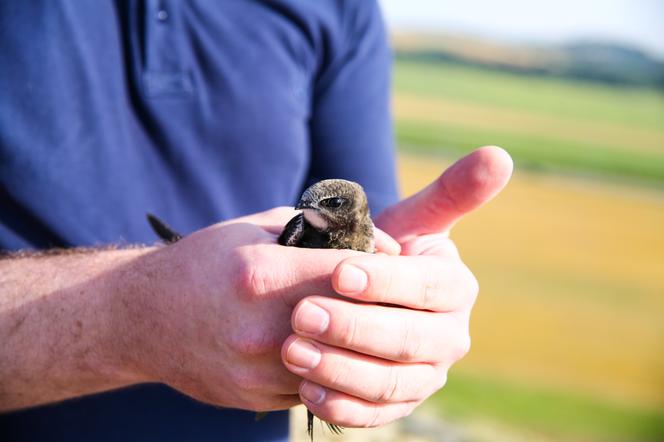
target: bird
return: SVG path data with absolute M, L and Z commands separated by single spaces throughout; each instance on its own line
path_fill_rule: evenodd
M 362 186 L 354 182 L 341 179 L 327 179 L 316 183 L 305 190 L 294 209 L 303 211 L 288 222 L 278 239 L 278 243 L 282 245 L 309 248 L 351 249 L 371 253 L 375 251 L 374 232 L 374 226 L 370 214 L 367 198 Z
M 315 183 L 306 189 L 295 206 L 295 210 L 302 210 L 288 222 L 277 239 L 278 245 L 309 248 L 348 249 L 370 253 L 375 253 L 374 225 L 371 219 L 366 193 L 360 184 L 342 179 L 326 179 Z M 181 235 L 156 216 L 148 213 L 147 218 L 151 226 L 160 238 L 171 244 L 181 239 Z M 307 433 L 313 442 L 313 430 L 314 414 L 307 409 Z M 324 422 L 334 434 L 341 434 L 344 428 L 332 423 Z M 262 419 L 267 413 L 259 411 L 256 415 L 256 420 Z
M 278 243 L 285 246 L 313 248 L 350 249 L 370 253 L 375 253 L 374 225 L 371 219 L 366 193 L 360 184 L 342 179 L 328 179 L 317 182 L 305 190 L 294 209 L 303 211 L 289 221 L 278 238 Z M 314 414 L 307 409 L 307 433 L 313 442 L 313 430 Z M 342 427 L 326 422 L 329 429 L 335 434 L 342 433 Z

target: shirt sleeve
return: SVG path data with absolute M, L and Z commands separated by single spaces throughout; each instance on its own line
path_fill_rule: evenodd
M 391 54 L 380 9 L 375 0 L 360 0 L 344 4 L 353 6 L 344 11 L 337 41 L 337 48 L 328 48 L 331 53 L 328 61 L 323 62 L 314 86 L 310 127 L 312 152 L 309 181 L 331 178 L 345 178 L 360 183 L 366 189 L 372 213 L 376 214 L 398 199 L 395 167 L 395 157 L 390 105 L 391 71 Z

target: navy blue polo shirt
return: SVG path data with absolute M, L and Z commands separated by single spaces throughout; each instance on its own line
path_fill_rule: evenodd
M 0 1 L 0 249 L 8 250 L 150 242 L 156 239 L 145 220 L 146 211 L 158 214 L 178 230 L 186 233 L 218 221 L 282 205 L 292 205 L 308 182 L 334 177 L 359 181 L 366 189 L 374 213 L 397 199 L 389 108 L 389 52 L 380 13 L 374 0 L 363 0 L 87 1 Z M 274 413 L 257 423 L 252 412 L 220 409 L 201 404 L 162 385 L 144 385 L 0 415 L 0 440 L 181 440 L 194 441 L 286 440 L 288 432 L 287 412 Z

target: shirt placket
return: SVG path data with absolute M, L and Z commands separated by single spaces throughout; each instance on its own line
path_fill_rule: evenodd
M 176 0 L 147 0 L 145 4 L 144 27 L 145 36 L 144 41 L 145 47 L 143 81 L 144 90 L 146 95 L 151 98 L 166 97 L 188 97 L 192 95 L 194 90 L 190 72 L 183 62 L 181 46 L 182 42 L 182 18 L 180 11 L 182 4 Z

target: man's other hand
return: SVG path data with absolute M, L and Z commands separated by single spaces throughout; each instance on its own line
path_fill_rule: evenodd
M 348 427 L 370 427 L 384 424 L 409 414 L 420 403 L 444 385 L 450 366 L 464 356 L 470 348 L 469 317 L 479 288 L 475 278 L 461 260 L 454 244 L 448 237 L 449 230 L 459 219 L 495 196 L 507 183 L 512 171 L 512 161 L 505 151 L 493 146 L 477 150 L 451 166 L 439 179 L 417 194 L 387 209 L 377 217 L 376 224 L 401 243 L 401 256 L 357 255 L 346 258 L 333 270 L 332 283 L 335 291 L 347 299 L 330 297 L 320 291 L 313 291 L 297 304 L 292 316 L 293 334 L 284 343 L 281 356 L 289 370 L 305 379 L 299 386 L 300 397 L 306 406 L 323 420 Z
M 292 310 L 299 300 L 308 295 L 335 296 L 330 282 L 335 268 L 344 259 L 361 254 L 353 251 L 292 248 L 276 244 L 277 235 L 290 218 L 298 213 L 291 208 L 278 208 L 272 210 L 214 225 L 196 232 L 169 246 L 157 248 L 125 266 L 120 298 L 115 304 L 116 328 L 125 332 L 124 358 L 142 374 L 140 380 L 163 382 L 199 400 L 221 406 L 262 411 L 288 408 L 299 403 L 298 388 L 301 378 L 287 371 L 280 359 L 280 347 L 292 331 L 290 324 Z M 398 254 L 401 247 L 385 233 L 376 231 L 376 242 L 379 252 Z

